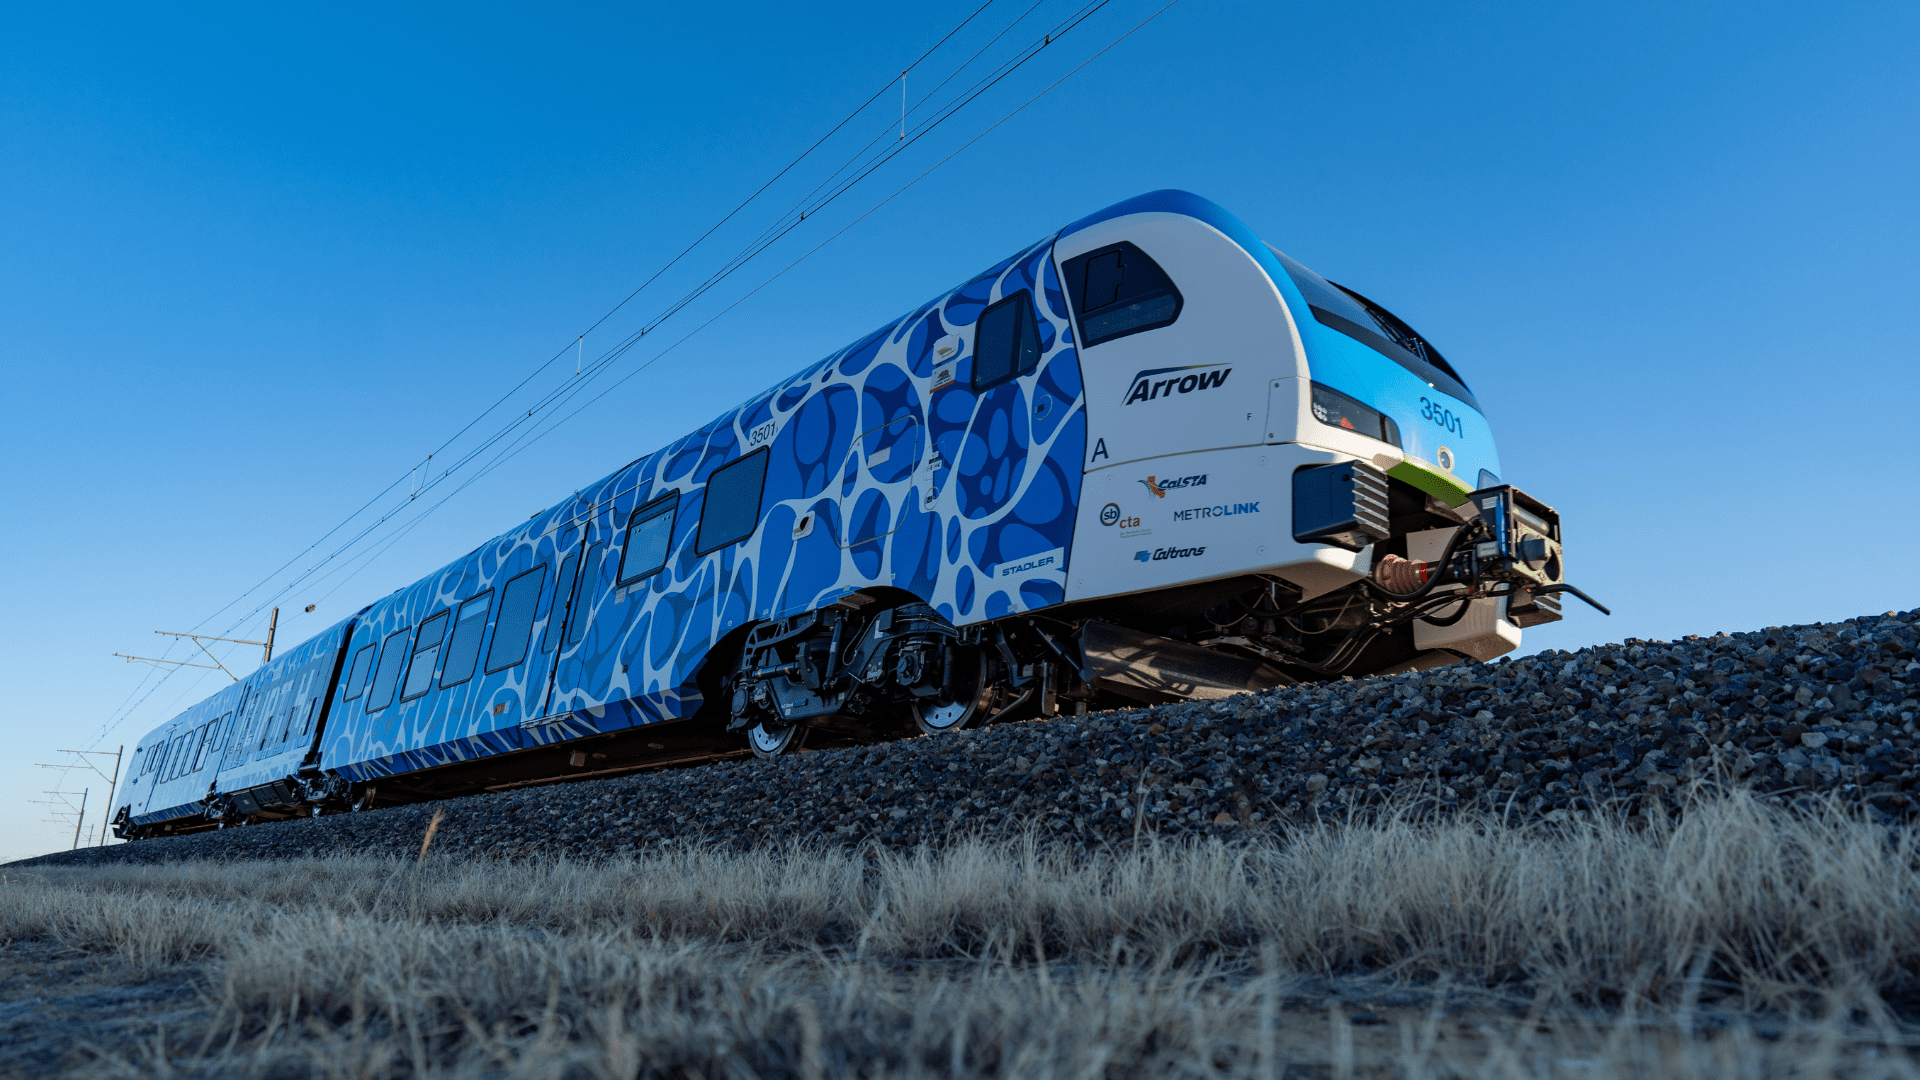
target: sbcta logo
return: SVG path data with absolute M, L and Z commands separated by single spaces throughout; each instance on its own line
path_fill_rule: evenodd
M 1127 405 L 1215 388 L 1223 385 L 1231 371 L 1231 366 L 1220 364 L 1203 364 L 1142 370 L 1134 376 L 1123 404 Z
M 1126 515 L 1116 503 L 1108 503 L 1102 509 L 1100 515 L 1101 524 L 1105 526 L 1117 526 L 1123 530 L 1139 528 L 1141 524 L 1140 517 Z

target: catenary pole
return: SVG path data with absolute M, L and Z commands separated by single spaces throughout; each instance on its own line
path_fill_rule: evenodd
M 117 782 L 118 774 L 121 768 L 121 760 L 124 749 L 124 743 L 115 752 L 116 763 L 110 783 L 109 794 L 103 816 L 98 846 L 104 847 L 113 808 L 113 801 L 117 788 Z
M 77 850 L 88 794 L 91 789 L 83 789 L 83 798 L 76 821 L 73 843 L 70 850 Z

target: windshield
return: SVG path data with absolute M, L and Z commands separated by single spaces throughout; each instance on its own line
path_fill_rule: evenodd
M 1480 408 L 1463 380 L 1432 344 L 1386 309 L 1354 291 L 1329 281 L 1277 250 L 1269 247 L 1305 298 L 1316 321 L 1369 346 L 1444 391 Z

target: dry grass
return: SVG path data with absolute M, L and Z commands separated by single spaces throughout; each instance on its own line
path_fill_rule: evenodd
M 198 965 L 203 1022 L 94 1056 L 84 1069 L 103 1075 L 386 1077 L 1165 1076 L 1917 1076 L 1908 1021 L 1893 1006 L 1920 991 L 1920 882 L 1916 841 L 1842 815 L 1792 816 L 1739 797 L 1694 808 L 1682 822 L 1637 832 L 1604 823 L 1517 827 L 1482 821 L 1332 825 L 1246 845 L 1162 845 L 1087 857 L 975 841 L 909 856 L 805 850 L 742 856 L 689 848 L 605 865 L 322 861 L 12 871 L 0 892 L 0 939 L 49 941 L 113 958 L 135 974 Z

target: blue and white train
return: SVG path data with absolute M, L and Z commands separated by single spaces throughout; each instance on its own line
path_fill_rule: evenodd
M 759 755 L 1137 702 L 1215 697 L 1297 681 L 1489 659 L 1517 647 L 1523 626 L 1558 619 L 1563 577 L 1558 516 L 1548 507 L 1505 484 L 1487 419 L 1459 373 L 1429 342 L 1381 305 L 1288 259 L 1211 201 L 1170 189 L 1137 197 L 1082 219 L 314 637 L 142 738 L 116 811 L 119 836 L 148 836 L 743 754 Z

